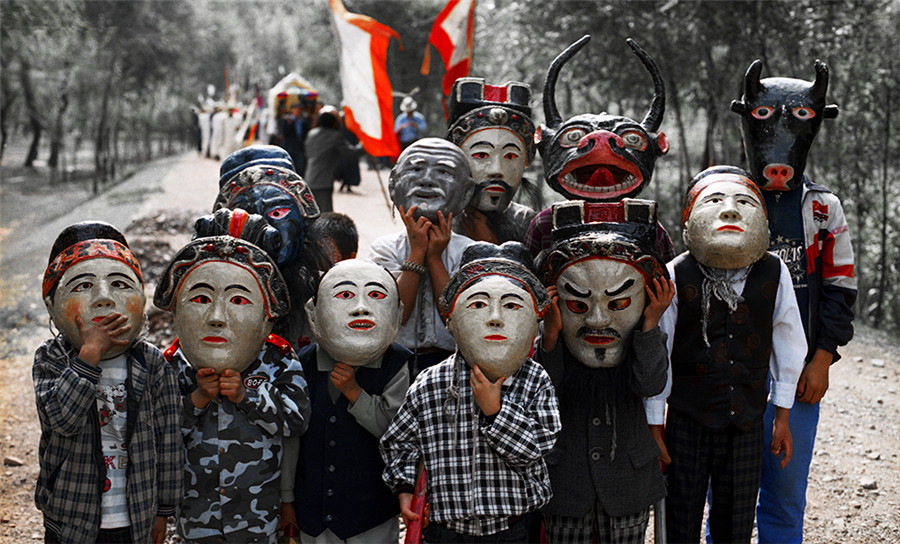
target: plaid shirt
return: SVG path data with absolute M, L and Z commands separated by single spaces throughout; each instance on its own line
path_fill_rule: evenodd
M 44 342 L 36 351 L 33 372 L 37 407 L 42 431 L 39 446 L 40 470 L 35 492 L 35 505 L 43 513 L 45 526 L 65 543 L 95 542 L 100 526 L 100 494 L 106 477 L 100 441 L 100 425 L 96 402 L 96 387 L 101 370 L 78 359 L 76 350 L 61 335 Z M 148 542 L 155 517 L 173 515 L 181 495 L 183 449 L 179 431 L 181 405 L 173 372 L 155 347 L 144 341 L 139 341 L 126 352 L 128 360 L 128 386 L 127 423 L 129 463 L 126 474 L 129 517 L 133 542 Z
M 508 528 L 510 518 L 538 509 L 549 501 L 552 494 L 544 456 L 552 449 L 561 426 L 555 391 L 546 372 L 531 359 L 503 383 L 501 411 L 491 417 L 485 417 L 475 403 L 467 363 L 457 354 L 423 372 L 412 385 L 403 405 L 380 442 L 381 453 L 386 465 L 383 479 L 395 493 L 413 491 L 418 459 L 423 455 L 428 477 L 428 499 L 431 506 L 431 520 L 460 533 L 479 536 L 493 534 Z

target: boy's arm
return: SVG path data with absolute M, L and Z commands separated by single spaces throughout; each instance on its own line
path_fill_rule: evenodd
M 830 214 L 828 223 L 819 232 L 817 237 L 821 247 L 821 282 L 817 312 L 818 330 L 815 348 L 825 350 L 836 356 L 838 347 L 846 344 L 852 339 L 854 313 L 852 308 L 857 296 L 857 283 L 854 273 L 854 255 L 849 231 L 842 207 L 838 198 L 829 199 Z
M 73 353 L 67 353 L 61 341 L 51 339 L 47 341 L 36 350 L 34 363 L 32 371 L 34 383 L 37 408 L 42 421 L 54 431 L 66 436 L 71 436 L 80 432 L 88 421 L 87 416 L 96 402 L 96 385 L 101 372 L 97 367 L 88 364 L 81 360 Z
M 271 435 L 303 435 L 309 423 L 310 406 L 307 386 L 302 367 L 292 350 L 286 355 L 280 355 L 274 346 L 265 343 L 262 356 L 264 365 L 269 366 L 270 381 L 265 382 L 255 389 L 245 388 L 243 399 L 237 404 L 238 409 L 246 413 L 250 422 L 261 427 L 263 431 Z M 274 358 L 280 357 L 278 361 L 268 362 L 269 357 Z
M 385 464 L 382 479 L 395 495 L 403 493 L 413 493 L 415 488 L 417 462 L 422 455 L 418 430 L 418 397 L 415 384 L 408 393 L 404 402 L 379 442 L 379 451 Z
M 183 484 L 184 446 L 180 431 L 183 404 L 179 392 L 175 374 L 172 368 L 163 358 L 157 349 L 146 343 L 142 348 L 149 367 L 155 371 L 152 392 L 154 405 L 153 418 L 153 426 L 156 439 L 157 469 L 157 517 L 164 518 L 175 515 L 176 507 L 182 496 Z
M 542 368 L 534 363 L 535 374 L 526 374 L 516 379 L 537 380 L 539 384 L 532 389 L 533 397 L 525 406 L 515 402 L 507 395 L 502 396 L 500 411 L 490 417 L 481 416 L 481 432 L 493 449 L 511 466 L 526 468 L 538 461 L 552 449 L 561 426 L 558 404 L 555 391 L 549 377 Z
M 669 364 L 665 336 L 658 326 L 646 331 L 635 329 L 632 333 L 632 343 L 631 350 L 634 356 L 631 366 L 631 389 L 641 397 L 649 398 L 665 392 L 668 379 L 668 370 Z
M 403 402 L 410 383 L 409 368 L 405 363 L 401 368 L 391 379 L 385 387 L 380 395 L 371 395 L 362 389 L 356 402 L 348 407 L 348 412 L 353 415 L 357 422 L 376 438 L 380 438 L 386 431 L 389 425 L 399 410 Z
M 779 258 L 780 276 L 773 315 L 772 342 L 772 351 L 770 357 L 770 370 L 772 378 L 772 385 L 768 401 L 777 407 L 790 409 L 793 405 L 800 375 L 804 367 L 804 361 L 808 350 L 804 331 L 790 273 L 784 263 Z

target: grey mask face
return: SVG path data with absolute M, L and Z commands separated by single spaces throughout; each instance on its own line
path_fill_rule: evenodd
M 407 148 L 390 174 L 390 194 L 394 204 L 407 210 L 417 206 L 416 218 L 425 217 L 434 223 L 438 222 L 438 212 L 442 212 L 445 218 L 450 214 L 458 215 L 470 201 L 475 188 L 470 169 L 465 156 L 459 148 L 447 141 L 434 138 L 428 138 L 418 141 Z

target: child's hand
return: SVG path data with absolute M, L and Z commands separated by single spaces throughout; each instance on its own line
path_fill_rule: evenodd
M 351 405 L 355 403 L 361 393 L 361 389 L 355 378 L 355 369 L 351 366 L 344 363 L 337 362 L 330 376 L 331 381 L 340 392 L 349 400 Z
M 649 302 L 643 313 L 644 321 L 642 330 L 646 332 L 658 326 L 659 320 L 670 304 L 674 296 L 675 292 L 674 282 L 670 279 L 658 278 L 654 278 L 652 284 L 652 289 L 650 284 L 645 286 Z
M 293 503 L 282 503 L 281 512 L 281 530 L 286 535 L 295 536 L 299 536 L 299 527 L 296 518 L 295 508 Z
M 506 378 L 502 377 L 498 378 L 495 382 L 491 382 L 483 373 L 477 365 L 474 365 L 470 372 L 470 382 L 476 402 L 481 409 L 485 416 L 492 416 L 499 412 L 501 407 L 501 387 Z
M 232 402 L 238 404 L 243 400 L 245 391 L 240 373 L 232 369 L 224 369 L 221 373 L 219 380 L 219 386 L 220 394 Z
M 194 391 L 191 396 L 191 400 L 197 408 L 203 408 L 220 394 L 220 376 L 211 368 L 202 368 L 197 371 L 196 378 L 198 387 Z
M 415 218 L 414 214 L 418 207 L 414 206 L 405 211 L 402 206 L 398 206 L 401 219 L 405 225 L 410 245 L 410 260 L 417 259 L 424 260 L 428 248 L 429 238 L 428 232 L 432 224 L 427 218 L 423 217 Z
M 132 329 L 132 325 L 127 323 L 128 317 L 117 312 L 113 312 L 99 320 L 86 325 L 79 314 L 75 316 L 75 322 L 82 340 L 82 346 L 79 352 L 79 356 L 84 362 L 96 367 L 102 356 L 113 347 L 128 345 L 128 340 L 117 338 Z
M 780 407 L 776 407 L 773 429 L 773 438 L 771 448 L 771 452 L 776 458 L 783 454 L 780 464 L 781 469 L 785 468 L 791 459 L 792 455 L 792 437 L 789 426 L 789 409 Z
M 547 287 L 547 291 L 550 296 L 550 304 L 543 319 L 542 342 L 542 347 L 544 351 L 550 351 L 556 346 L 562 326 L 561 314 L 559 308 L 559 296 L 555 285 Z
M 442 212 L 438 211 L 438 225 L 432 224 L 428 232 L 428 243 L 426 255 L 426 261 L 435 259 L 440 260 L 442 255 L 449 243 L 451 236 L 451 227 L 453 215 L 452 213 L 445 218 Z
M 660 450 L 660 454 L 658 458 L 662 466 L 663 470 L 671 463 L 671 458 L 666 448 L 664 437 L 664 425 L 654 425 L 648 425 L 651 435 L 657 444 Z
M 151 536 L 153 544 L 163 544 L 167 531 L 167 517 L 157 516 L 151 531 Z
M 400 493 L 398 497 L 401 513 L 404 523 L 407 528 L 411 525 L 411 522 L 420 520 L 420 516 L 413 511 L 411 505 L 412 505 L 413 495 L 412 493 Z M 422 528 L 424 529 L 429 524 L 429 512 L 430 508 L 428 504 L 426 504 L 423 511 L 424 519 L 422 519 Z

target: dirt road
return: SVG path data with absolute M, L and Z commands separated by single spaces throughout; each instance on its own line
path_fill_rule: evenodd
M 189 154 L 157 161 L 93 199 L 86 186 L 75 184 L 51 188 L 20 172 L 4 169 L 0 189 L 0 401 L 0 542 L 37 542 L 43 538 L 39 512 L 34 509 L 32 496 L 37 473 L 37 451 L 39 432 L 30 373 L 33 351 L 47 335 L 47 314 L 39 298 L 40 281 L 52 241 L 61 228 L 74 222 L 92 218 L 108 221 L 125 230 L 126 236 L 149 236 L 144 232 L 129 233 L 131 221 L 167 215 L 185 219 L 182 232 L 150 233 L 176 249 L 190 238 L 190 219 L 209 212 L 217 189 L 218 163 Z M 840 542 L 863 543 L 900 542 L 900 350 L 898 339 L 869 330 L 859 330 L 853 342 L 843 352 L 845 358 L 832 369 L 830 390 L 823 401 L 816 452 L 811 472 L 806 527 L 807 543 Z M 368 245 L 376 236 L 401 229 L 400 220 L 391 218 L 374 172 L 363 167 L 363 181 L 356 194 L 335 193 L 335 209 L 353 217 L 360 232 L 360 257 L 366 257 Z M 152 294 L 155 278 L 148 278 L 147 294 Z M 386 172 L 380 172 L 386 186 Z

